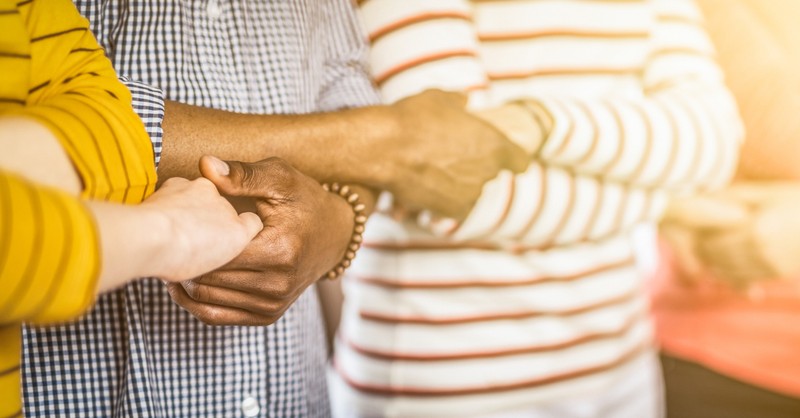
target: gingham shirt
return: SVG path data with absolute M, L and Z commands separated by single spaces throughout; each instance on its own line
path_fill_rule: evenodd
M 209 417 L 230 416 L 313 417 L 330 415 L 324 373 L 326 350 L 318 302 L 313 289 L 305 292 L 279 322 L 269 327 L 207 327 L 173 303 L 161 282 L 149 278 L 102 297 L 93 311 L 74 324 L 44 329 L 24 330 L 23 389 L 25 416 L 64 416 L 87 417 L 138 416 Z M 347 0 L 240 1 L 78 0 L 78 8 L 89 19 L 101 45 L 105 47 L 118 72 L 162 90 L 167 99 L 237 112 L 297 114 L 373 104 L 379 101 L 363 68 L 364 41 Z M 157 130 L 163 108 L 156 91 L 142 87 L 134 89 L 135 106 L 152 132 Z

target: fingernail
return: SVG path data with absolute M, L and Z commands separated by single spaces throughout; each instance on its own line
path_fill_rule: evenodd
M 226 176 L 230 173 L 230 168 L 228 164 L 214 156 L 208 156 L 216 172 L 221 175 Z

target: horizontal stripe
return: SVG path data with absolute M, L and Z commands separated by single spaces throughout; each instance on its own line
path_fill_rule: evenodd
M 490 358 L 523 354 L 530 354 L 561 350 L 593 341 L 620 337 L 627 333 L 636 322 L 646 317 L 645 312 L 640 312 L 628 320 L 619 328 L 613 331 L 589 333 L 581 336 L 557 343 L 499 350 L 443 354 L 437 353 L 420 354 L 404 353 L 392 353 L 364 348 L 340 335 L 342 341 L 355 351 L 369 357 L 386 360 L 417 361 L 435 361 L 460 360 L 482 358 Z
M 81 52 L 90 52 L 101 51 L 105 50 L 101 47 L 97 47 L 99 48 L 75 48 L 71 50 L 70 49 L 70 53 Z
M 17 411 L 17 412 L 7 416 L 1 418 L 12 418 L 23 417 L 23 413 L 21 408 L 20 410 Z
M 39 36 L 31 38 L 31 43 L 33 43 L 52 38 L 75 32 L 84 32 L 88 30 L 87 28 L 83 27 L 76 27 L 78 28 L 73 28 L 53 33 Z
M 46 81 L 40 84 L 29 89 L 28 93 L 31 94 L 49 85 L 51 81 L 49 80 Z
M 580 306 L 559 311 L 547 311 L 541 310 L 518 312 L 501 313 L 488 315 L 480 315 L 445 318 L 416 317 L 408 316 L 391 316 L 362 310 L 359 314 L 362 319 L 375 322 L 432 325 L 460 324 L 467 323 L 529 318 L 543 316 L 572 316 L 630 301 L 638 295 L 641 289 L 637 288 L 635 290 L 614 298 L 591 304 Z
M 21 99 L 12 98 L 0 97 L 0 103 L 14 103 L 22 105 L 25 105 L 26 101 Z
M 490 80 L 505 80 L 520 79 L 539 76 L 552 76 L 575 75 L 589 76 L 592 75 L 635 75 L 641 71 L 641 67 L 605 68 L 596 67 L 598 68 L 562 68 L 544 69 L 516 72 L 500 73 L 498 72 L 486 74 Z
M 411 25 L 433 20 L 442 19 L 459 19 L 471 21 L 471 17 L 466 13 L 458 11 L 437 11 L 410 16 L 394 22 L 387 26 L 379 28 L 369 34 L 369 40 L 373 43 L 382 37 L 390 33 Z
M 650 34 L 646 31 L 631 31 L 627 32 L 619 31 L 605 31 L 587 30 L 576 28 L 571 28 L 557 29 L 553 28 L 551 29 L 523 32 L 495 33 L 478 33 L 478 38 L 480 41 L 491 42 L 530 39 L 550 37 L 596 38 L 605 40 L 616 39 L 640 39 L 647 38 Z
M 632 256 L 625 259 L 568 275 L 560 276 L 533 277 L 516 280 L 494 280 L 490 281 L 480 278 L 472 278 L 466 277 L 457 281 L 442 282 L 431 278 L 421 278 L 413 280 L 401 279 L 392 279 L 373 277 L 360 277 L 356 274 L 352 274 L 347 277 L 368 284 L 391 288 L 415 289 L 441 289 L 465 287 L 506 287 L 539 284 L 557 282 L 566 282 L 578 280 L 590 275 L 632 266 L 635 260 Z
M 375 82 L 379 85 L 384 84 L 389 79 L 397 74 L 415 67 L 431 62 L 448 58 L 457 57 L 476 57 L 477 53 L 472 50 L 457 50 L 431 54 L 417 58 L 411 61 L 405 62 L 387 70 L 383 73 L 375 76 Z
M 18 7 L 30 4 L 34 0 L 27 0 L 19 2 L 15 5 Z
M 446 389 L 426 389 L 411 387 L 393 387 L 358 383 L 351 379 L 339 366 L 334 359 L 334 368 L 346 383 L 353 388 L 365 393 L 389 396 L 413 396 L 417 397 L 446 396 L 457 396 L 499 392 L 536 387 L 560 382 L 610 370 L 620 366 L 632 360 L 640 354 L 644 352 L 648 345 L 640 344 L 617 358 L 613 361 L 600 365 L 563 373 L 555 374 L 539 378 L 510 383 L 491 386 L 469 387 Z
M 31 58 L 30 54 L 24 54 L 1 51 L 0 52 L 0 58 L 14 58 L 25 59 L 29 59 Z
M 4 377 L 4 376 L 9 374 L 20 370 L 20 366 L 21 365 L 17 364 L 5 370 L 0 370 L 0 377 Z

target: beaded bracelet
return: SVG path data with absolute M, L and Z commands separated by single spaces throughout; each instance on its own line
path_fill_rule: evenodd
M 359 195 L 346 185 L 340 185 L 337 183 L 324 183 L 322 186 L 324 190 L 337 194 L 343 198 L 351 207 L 354 213 L 354 226 L 351 238 L 342 260 L 322 277 L 331 280 L 339 278 L 343 273 L 351 264 L 363 240 L 363 234 L 367 217 L 365 213 L 365 205 L 359 201 Z

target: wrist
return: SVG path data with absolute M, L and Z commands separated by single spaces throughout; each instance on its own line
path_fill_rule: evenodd
M 344 154 L 348 161 L 340 168 L 344 171 L 325 180 L 331 182 L 335 181 L 353 184 L 360 184 L 376 190 L 392 190 L 394 182 L 398 180 L 393 174 L 392 159 L 388 157 L 394 153 L 398 143 L 402 140 L 402 118 L 401 113 L 396 106 L 380 105 L 357 109 L 358 113 L 353 119 L 356 123 L 352 126 L 353 137 L 349 141 L 344 141 Z
M 135 278 L 153 276 L 160 272 L 167 256 L 166 245 L 167 240 L 166 225 L 157 211 L 151 211 L 142 207 L 91 201 L 87 203 L 97 223 L 101 249 L 101 271 L 97 289 L 102 292 L 112 290 Z
M 349 186 L 336 183 L 326 183 L 321 186 L 328 192 L 330 197 L 338 201 L 339 207 L 344 203 L 347 207 L 345 213 L 347 213 L 349 219 L 337 224 L 345 225 L 350 227 L 348 240 L 343 253 L 338 263 L 325 273 L 321 278 L 334 279 L 338 279 L 351 264 L 363 240 L 362 236 L 367 218 L 365 204 L 361 202 L 359 194 L 354 189 Z

